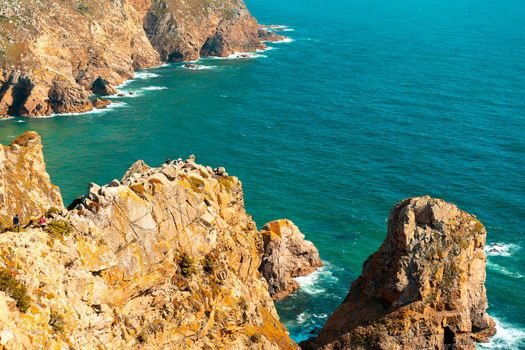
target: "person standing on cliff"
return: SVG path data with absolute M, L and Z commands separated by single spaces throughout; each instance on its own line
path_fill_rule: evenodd
M 16 214 L 13 218 L 12 223 L 13 221 L 13 224 L 19 233 L 20 231 L 20 220 L 18 214 Z

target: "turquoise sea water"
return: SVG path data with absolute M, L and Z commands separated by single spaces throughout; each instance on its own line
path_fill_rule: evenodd
M 121 176 L 132 162 L 140 158 L 155 166 L 168 156 L 176 158 L 195 153 L 199 162 L 215 166 L 225 166 L 229 173 L 242 178 L 248 210 L 260 226 L 275 218 L 290 217 L 317 246 L 326 265 L 321 271 L 301 280 L 302 290 L 276 306 L 294 338 L 299 341 L 315 333 L 345 296 L 352 280 L 356 278 L 366 257 L 378 248 L 385 235 L 388 212 L 399 199 L 428 193 L 445 199 L 476 215 L 487 227 L 489 244 L 502 244 L 498 251 L 489 253 L 487 286 L 491 313 L 498 321 L 500 330 L 490 347 L 506 349 L 525 348 L 525 174 L 525 5 L 522 1 L 420 0 L 305 0 L 301 1 L 247 0 L 248 6 L 263 24 L 284 24 L 294 31 L 283 32 L 294 40 L 290 43 L 272 44 L 273 50 L 259 53 L 262 57 L 245 60 L 201 60 L 211 69 L 192 71 L 173 64 L 144 72 L 120 90 L 136 92 L 133 97 L 117 98 L 114 108 L 103 112 L 37 120 L 17 119 L 0 122 L 0 143 L 6 143 L 25 130 L 35 130 L 42 134 L 49 173 L 61 188 L 66 202 L 83 193 L 89 181 L 104 183 Z

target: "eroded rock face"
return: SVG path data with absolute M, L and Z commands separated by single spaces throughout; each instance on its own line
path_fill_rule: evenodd
M 369 257 L 364 264 L 362 275 L 354 282 L 346 299 L 329 319 L 318 337 L 300 345 L 306 349 L 475 349 L 475 342 L 484 341 L 495 332 L 495 324 L 486 312 L 488 306 L 484 284 L 486 275 L 485 267 L 486 259 L 483 249 L 486 239 L 485 227 L 473 216 L 460 210 L 454 205 L 427 196 L 409 199 L 398 204 L 389 215 L 387 239 L 375 254 Z
M 269 284 L 269 291 L 274 300 L 282 299 L 297 290 L 300 287 L 293 277 L 305 276 L 311 273 L 323 265 L 320 258 L 318 251 L 312 242 L 305 240 L 305 236 L 299 230 L 290 220 L 278 220 L 267 223 L 260 231 L 264 242 L 264 252 L 262 261 L 259 270 Z
M 80 112 L 91 109 L 86 93 L 90 91 L 102 95 L 111 95 L 117 92 L 115 87 L 134 76 L 134 70 L 160 65 L 161 60 L 176 61 L 195 59 L 203 55 L 225 56 L 235 51 L 252 51 L 264 46 L 261 41 L 269 32 L 259 28 L 257 22 L 249 13 L 242 0 L 92 0 L 88 1 L 66 0 L 61 1 L 41 0 L 3 0 L 0 6 L 0 81 L 0 115 L 7 110 L 10 115 L 43 116 L 53 113 Z
M 52 207 L 63 208 L 62 199 L 59 188 L 52 183 L 46 169 L 43 157 L 41 139 L 39 135 L 33 132 L 26 132 L 17 138 L 8 146 L 0 146 L 0 225 L 7 227 L 11 225 L 13 215 L 18 214 L 23 224 L 27 223 L 32 217 L 40 216 Z
M 104 186 L 89 184 L 87 195 L 78 200 L 72 211 L 54 217 L 49 224 L 70 228 L 51 235 L 39 228 L 30 228 L 20 234 L 10 232 L 0 235 L 0 268 L 8 268 L 16 278 L 27 286 L 32 305 L 23 316 L 12 297 L 0 292 L 0 343 L 7 349 L 32 348 L 118 349 L 141 348 L 199 349 L 296 349 L 297 345 L 290 339 L 286 330 L 280 323 L 265 281 L 257 271 L 261 261 L 263 243 L 254 222 L 244 209 L 242 187 L 239 179 L 197 164 L 192 160 L 171 162 L 158 168 L 151 168 L 141 161 L 134 164 L 121 181 L 115 180 Z
M 253 51 L 264 46 L 258 36 L 259 26 L 254 18 L 249 13 L 243 1 L 237 0 L 209 0 L 205 2 L 199 1 L 165 0 L 154 0 L 152 6 L 145 19 L 145 30 L 152 44 L 157 50 L 163 60 L 172 61 L 185 61 L 197 59 L 201 56 L 225 56 L 236 51 Z

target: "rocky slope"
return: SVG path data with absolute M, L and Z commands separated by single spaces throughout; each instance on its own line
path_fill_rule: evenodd
M 0 146 L 0 227 L 10 227 L 13 215 L 18 214 L 23 224 L 27 223 L 31 217 L 37 216 L 52 207 L 63 209 L 62 199 L 59 189 L 51 183 L 50 177 L 47 173 L 44 161 L 40 136 L 33 132 L 27 132 L 16 139 L 8 146 Z
M 266 224 L 261 230 L 264 243 L 264 252 L 262 262 L 259 269 L 261 273 L 268 283 L 270 293 L 275 301 L 284 298 L 298 289 L 300 285 L 292 278 L 307 275 L 323 265 L 320 258 L 318 251 L 311 241 L 305 241 L 305 236 L 299 230 L 290 220 L 277 220 Z
M 52 113 L 83 112 L 91 110 L 93 106 L 88 97 L 92 91 L 101 92 L 93 84 L 100 76 L 111 87 L 102 91 L 113 91 L 111 86 L 115 86 L 134 76 L 134 70 L 158 65 L 162 60 L 179 61 L 210 55 L 224 56 L 235 51 L 249 51 L 262 47 L 261 40 L 274 40 L 278 36 L 260 28 L 241 0 L 93 0 L 89 1 L 67 0 L 58 2 L 49 0 L 4 0 L 0 5 L 0 115 L 45 116 Z
M 120 182 L 116 180 L 105 186 L 89 185 L 88 194 L 76 200 L 67 211 L 51 213 L 46 228 L 30 227 L 20 233 L 8 232 L 0 235 L 0 347 L 10 349 L 35 348 L 115 349 L 144 348 L 201 349 L 294 349 L 298 346 L 290 339 L 286 330 L 280 323 L 266 283 L 258 271 L 262 255 L 263 242 L 252 219 L 244 210 L 242 188 L 239 179 L 227 175 L 223 169 L 214 169 L 196 164 L 192 157 L 187 161 L 178 161 L 153 169 L 142 162 L 135 163 Z M 27 139 L 37 148 L 39 139 L 31 132 L 18 139 L 13 147 Z M 41 154 L 35 152 L 35 159 L 25 158 L 18 162 L 30 165 L 41 161 Z M 38 168 L 41 178 L 48 180 L 43 168 Z M 17 181 L 20 173 L 15 172 L 10 181 Z M 27 183 L 33 189 L 38 189 L 38 183 Z
M 476 218 L 441 200 L 428 197 L 420 197 L 406 200 L 397 205 L 391 213 L 388 223 L 388 233 L 385 241 L 378 251 L 368 258 L 364 264 L 362 274 L 352 285 L 349 293 L 342 304 L 329 319 L 318 337 L 301 344 L 304 349 L 475 349 L 475 342 L 484 341 L 495 332 L 495 324 L 485 311 L 488 307 L 484 283 L 486 275 L 485 267 L 486 259 L 483 249 L 486 238 L 485 228 Z

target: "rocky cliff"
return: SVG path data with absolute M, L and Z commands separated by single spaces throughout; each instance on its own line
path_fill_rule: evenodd
M 23 224 L 28 223 L 31 218 L 46 212 L 50 208 L 63 209 L 62 198 L 58 187 L 52 184 L 45 167 L 40 136 L 33 132 L 27 132 L 14 140 L 9 146 L 0 146 L 0 227 L 10 227 L 14 215 L 18 214 Z
M 301 344 L 304 349 L 475 349 L 475 342 L 484 341 L 495 332 L 495 324 L 486 312 L 488 306 L 484 284 L 486 275 L 485 269 L 486 259 L 483 249 L 486 238 L 485 228 L 476 218 L 441 200 L 428 197 L 419 197 L 403 201 L 394 208 L 388 220 L 388 231 L 386 239 L 378 251 L 368 258 L 364 264 L 362 274 L 352 285 L 349 293 L 342 304 L 329 319 L 318 337 Z
M 259 269 L 261 273 L 268 283 L 270 293 L 275 301 L 284 298 L 298 289 L 300 285 L 292 278 L 307 275 L 323 265 L 317 249 L 312 242 L 305 240 L 305 236 L 299 231 L 298 227 L 289 220 L 276 220 L 266 224 L 261 230 L 261 234 L 264 242 L 264 250 L 262 262 Z
M 133 77 L 134 70 L 158 65 L 162 60 L 175 61 L 188 60 L 210 55 L 224 56 L 235 51 L 248 51 L 263 47 L 261 40 L 271 40 L 278 37 L 260 27 L 240 0 L 94 0 L 88 1 L 66 0 L 60 2 L 48 0 L 3 0 L 0 7 L 0 115 L 45 116 L 53 113 L 84 112 L 94 108 L 89 98 L 91 91 L 100 92 L 94 84 L 99 77 L 111 87 Z M 114 91 L 110 88 L 101 91 Z
M 117 349 L 144 348 L 201 349 L 293 349 L 298 348 L 279 321 L 267 284 L 258 271 L 262 256 L 263 242 L 254 222 L 244 209 L 242 186 L 238 179 L 227 174 L 222 168 L 214 169 L 197 164 L 191 158 L 152 168 L 141 162 L 135 163 L 121 181 L 115 180 L 104 186 L 90 184 L 86 195 L 76 200 L 67 211 L 51 211 L 46 227 L 30 226 L 20 233 L 7 232 L 0 235 L 0 347 L 10 349 L 34 348 Z M 26 133 L 10 147 L 26 147 L 28 143 L 40 151 L 39 138 L 33 133 Z M 39 179 L 49 180 L 44 168 L 34 168 L 33 173 L 40 172 L 40 177 L 25 186 L 39 192 Z M 36 152 L 36 160 L 41 161 L 41 154 Z M 17 160 L 18 154 L 7 154 Z

